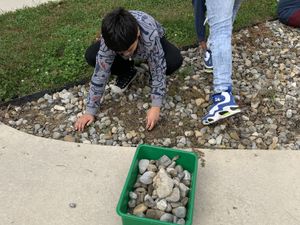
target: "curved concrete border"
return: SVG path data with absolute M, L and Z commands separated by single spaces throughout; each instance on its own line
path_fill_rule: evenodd
M 8 11 L 13 11 L 17 9 L 21 9 L 25 7 L 34 7 L 40 4 L 46 3 L 52 1 L 60 1 L 58 0 L 12 0 L 1 0 L 0 5 L 0 14 L 3 13 L 10 12 Z
M 121 220 L 114 211 L 134 153 L 136 148 L 102 146 L 96 145 L 71 143 L 33 136 L 19 131 L 0 123 L 0 218 L 1 224 L 50 225 L 56 224 L 71 225 L 108 225 L 121 225 Z M 276 225 L 292 225 L 300 224 L 300 181 L 299 177 L 300 165 L 300 152 L 296 151 L 210 150 L 204 150 L 206 163 L 205 167 L 201 167 L 201 162 L 199 162 L 198 180 L 195 207 L 194 225 L 213 225 L 222 224 L 239 225 L 243 224 Z M 77 203 L 77 208 L 70 208 L 68 203 Z

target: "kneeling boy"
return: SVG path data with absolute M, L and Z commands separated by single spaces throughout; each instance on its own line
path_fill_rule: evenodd
M 116 86 L 120 93 L 125 91 L 130 83 L 136 78 L 137 71 L 134 67 L 134 59 L 145 60 L 148 62 L 151 76 L 151 97 L 152 103 L 151 107 L 147 113 L 146 122 L 146 129 L 151 130 L 158 121 L 163 98 L 166 92 L 166 76 L 172 73 L 181 66 L 183 59 L 178 48 L 168 42 L 164 36 L 165 33 L 163 27 L 152 17 L 144 12 L 138 11 L 128 11 L 122 8 L 117 8 L 105 16 L 102 23 L 100 40 L 88 48 L 86 54 L 87 62 L 95 68 L 92 78 L 87 102 L 86 113 L 75 122 L 75 130 L 83 131 L 84 127 L 94 121 L 96 112 L 100 106 L 100 101 L 104 93 L 105 87 L 111 73 L 117 75 L 116 82 Z

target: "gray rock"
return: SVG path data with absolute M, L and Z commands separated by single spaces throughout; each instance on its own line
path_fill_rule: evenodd
M 182 202 L 183 206 L 186 206 L 188 204 L 189 198 L 187 197 L 185 197 L 181 199 L 181 204 Z
M 154 208 L 156 205 L 156 203 L 153 199 L 149 194 L 147 194 L 144 199 L 144 203 L 147 207 L 152 208 Z
M 167 146 L 167 147 L 171 145 L 172 143 L 171 139 L 170 138 L 166 138 L 165 140 L 164 138 L 163 145 L 163 146 Z
M 164 213 L 165 212 L 159 211 L 161 210 L 148 209 L 146 213 L 146 217 L 149 218 L 159 220 Z
M 179 188 L 175 187 L 172 192 L 170 196 L 169 194 L 168 198 L 167 196 L 166 199 L 169 203 L 170 202 L 178 202 L 180 198 L 180 193 Z
M 134 199 L 130 199 L 128 203 L 128 207 L 131 208 L 135 208 L 136 206 L 136 200 Z
M 178 172 L 177 171 L 177 170 L 173 168 L 169 168 L 168 166 L 167 170 L 167 174 L 168 172 L 171 176 L 172 177 L 176 177 Z
M 181 219 L 177 220 L 176 224 L 185 225 L 186 221 L 182 218 L 179 218 Z
M 159 160 L 159 165 L 162 165 L 164 167 L 168 167 L 172 162 L 172 160 L 168 157 L 165 155 L 163 155 Z
M 160 221 L 171 222 L 173 222 L 173 218 L 174 216 L 173 215 L 169 213 L 166 213 L 162 215 L 160 219 Z
M 70 203 L 69 206 L 71 208 L 76 208 L 77 204 L 75 203 Z
M 34 127 L 34 131 L 37 132 L 41 127 L 41 125 L 39 124 L 35 124 Z
M 176 169 L 178 173 L 184 172 L 183 171 L 183 169 L 181 165 L 176 165 L 175 169 Z
M 186 214 L 186 208 L 182 206 L 175 208 L 172 210 L 172 212 L 176 217 L 181 218 L 185 218 Z
M 182 183 L 180 183 L 179 186 L 180 193 L 181 197 L 186 197 L 190 189 L 188 188 L 190 187 L 188 187 Z
M 173 202 L 175 203 L 170 203 L 173 209 L 176 208 L 183 206 L 184 205 L 180 202 Z
M 170 203 L 167 204 L 167 209 L 166 207 L 165 212 L 171 212 L 172 211 L 172 207 Z
M 59 139 L 62 135 L 59 133 L 58 132 L 54 132 L 52 136 L 54 140 L 55 139 Z
M 147 168 L 148 171 L 157 172 L 158 169 L 156 165 L 152 164 L 149 164 Z
M 130 199 L 137 199 L 137 194 L 134 192 L 129 192 L 129 195 Z
M 152 183 L 153 181 L 153 179 L 156 175 L 156 173 L 151 171 L 148 171 L 146 172 L 141 176 L 139 180 L 142 184 L 146 184 L 147 185 Z

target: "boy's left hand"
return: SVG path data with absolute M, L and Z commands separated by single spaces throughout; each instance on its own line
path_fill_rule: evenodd
M 152 130 L 153 128 L 156 124 L 159 119 L 160 111 L 160 107 L 152 107 L 148 110 L 146 120 L 146 129 L 148 130 Z

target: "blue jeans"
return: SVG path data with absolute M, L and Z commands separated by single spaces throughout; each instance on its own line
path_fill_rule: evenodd
M 214 69 L 213 70 L 213 77 L 214 93 L 219 93 L 224 91 L 231 90 L 232 86 L 232 48 L 231 44 L 232 32 L 233 23 L 239 8 L 243 0 L 207 0 L 206 2 L 208 23 L 210 27 L 210 47 L 212 51 L 212 57 Z

